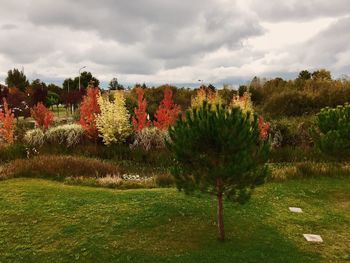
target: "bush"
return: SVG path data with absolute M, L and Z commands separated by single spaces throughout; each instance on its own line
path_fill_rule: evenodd
M 169 137 L 168 132 L 163 130 L 161 130 L 155 127 L 150 127 L 152 128 L 145 128 L 138 132 L 136 132 L 135 137 L 134 143 L 130 146 L 132 150 L 138 147 L 139 147 L 145 150 L 146 151 L 157 149 L 164 149 L 165 147 L 165 140 L 170 138 Z
M 27 153 L 26 148 L 24 145 L 15 143 L 16 144 L 12 144 L 2 147 L 0 147 L 0 162 L 3 162 L 12 160 L 20 158 L 25 158 Z
M 156 176 L 155 179 L 157 186 L 162 187 L 169 187 L 175 185 L 175 181 L 174 177 L 170 174 L 166 173 L 163 173 Z
M 65 124 L 67 125 L 63 125 L 51 128 L 45 133 L 45 141 L 52 144 L 62 144 L 68 147 L 71 147 L 76 145 L 82 142 L 84 138 L 84 130 L 80 125 L 76 124 Z
M 118 167 L 112 164 L 96 159 L 80 157 L 49 155 L 43 155 L 28 159 L 19 159 L 9 162 L 6 166 L 0 177 L 4 178 L 13 177 L 30 177 L 51 178 L 59 180 L 62 180 L 67 177 L 78 177 L 80 176 L 90 178 L 95 178 L 104 177 L 108 175 L 118 175 L 119 171 Z
M 40 147 L 44 144 L 45 140 L 45 136 L 43 131 L 41 129 L 37 128 L 38 129 L 35 129 L 27 131 L 24 137 L 24 142 L 28 145 L 32 147 Z
M 314 101 L 312 97 L 304 93 L 297 91 L 286 91 L 279 93 L 274 93 L 266 102 L 263 108 L 263 112 L 268 115 L 273 117 L 280 116 L 299 116 L 312 113 L 314 108 L 313 103 Z
M 323 153 L 330 155 L 337 156 L 349 156 L 350 152 L 350 106 L 348 103 L 343 106 L 339 106 L 335 108 L 329 108 L 327 107 L 321 110 L 321 112 L 317 114 L 316 119 L 315 126 L 310 130 L 316 145 Z

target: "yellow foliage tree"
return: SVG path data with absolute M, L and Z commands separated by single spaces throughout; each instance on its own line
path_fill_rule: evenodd
M 205 88 L 200 88 L 197 92 L 196 96 L 194 96 L 191 100 L 191 107 L 194 108 L 199 108 L 204 104 L 202 103 L 206 102 L 211 105 L 212 105 L 212 109 L 213 111 L 216 107 L 216 105 L 222 105 L 222 99 L 218 93 L 219 92 L 214 92 L 209 90 L 203 89 Z
M 124 142 L 131 133 L 132 130 L 130 122 L 129 123 L 130 116 L 126 107 L 125 102 L 125 98 L 123 92 L 119 91 L 114 93 L 114 100 L 112 101 L 109 100 L 108 96 L 105 98 L 100 95 L 98 98 L 98 103 L 100 107 L 100 113 L 96 115 L 96 125 L 100 135 L 102 138 L 105 145 L 109 145 L 113 143 L 120 143 Z

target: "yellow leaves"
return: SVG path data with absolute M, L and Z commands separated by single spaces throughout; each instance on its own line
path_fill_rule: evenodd
M 98 98 L 98 103 L 100 107 L 100 114 L 96 114 L 96 125 L 104 143 L 107 145 L 114 143 L 120 143 L 124 142 L 131 133 L 132 129 L 129 120 L 130 116 L 125 105 L 125 100 L 123 92 L 120 91 L 113 93 L 114 99 L 113 101 L 109 101 L 108 97 L 104 98 L 101 94 Z
M 197 92 L 196 96 L 191 99 L 191 107 L 194 108 L 199 108 L 204 104 L 202 103 L 206 102 L 211 105 L 213 111 L 214 109 L 215 111 L 216 105 L 222 106 L 222 99 L 218 93 L 213 91 L 200 88 Z

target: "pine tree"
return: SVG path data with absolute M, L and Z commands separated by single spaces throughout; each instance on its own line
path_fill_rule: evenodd
M 118 91 L 114 93 L 114 100 L 111 102 L 108 97 L 104 98 L 100 95 L 97 100 L 100 107 L 100 113 L 96 117 L 96 125 L 101 137 L 106 145 L 110 145 L 113 143 L 122 143 L 128 138 L 131 133 L 131 127 L 129 121 L 130 116 L 126 108 L 124 95 L 122 91 Z
M 134 109 L 135 116 L 132 117 L 133 126 L 135 131 L 140 131 L 145 128 L 150 126 L 150 122 L 151 121 L 147 120 L 147 112 L 146 114 L 147 103 L 146 99 L 144 97 L 144 90 L 141 88 L 137 88 L 136 91 L 138 98 L 138 107 Z
M 158 129 L 165 130 L 175 123 L 178 117 L 178 115 L 180 111 L 180 107 L 174 103 L 173 99 L 172 98 L 172 91 L 171 89 L 167 87 L 164 91 L 164 97 L 155 115 L 155 117 L 154 126 L 158 128 Z
M 180 119 L 169 131 L 170 139 L 167 145 L 174 155 L 176 162 L 171 171 L 175 178 L 178 189 L 188 193 L 197 189 L 217 195 L 218 206 L 218 225 L 219 239 L 224 241 L 223 206 L 223 195 L 242 204 L 248 200 L 254 187 L 263 183 L 267 174 L 267 169 L 265 164 L 268 159 L 269 143 L 266 139 L 261 141 L 257 115 L 253 115 L 253 121 L 251 121 L 250 114 L 243 113 L 239 107 L 226 109 L 218 105 L 214 111 L 210 104 L 204 103 L 200 108 L 187 111 L 185 120 Z

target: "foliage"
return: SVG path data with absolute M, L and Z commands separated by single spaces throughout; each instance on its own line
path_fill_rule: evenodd
M 119 171 L 118 167 L 114 165 L 97 159 L 80 157 L 48 155 L 39 155 L 29 159 L 18 159 L 12 161 L 5 165 L 5 170 L 1 176 L 4 178 L 21 177 L 28 177 L 51 178 L 61 180 L 67 177 L 77 177 L 81 176 L 88 177 L 103 177 L 109 175 L 117 175 Z
M 31 115 L 32 117 L 35 121 L 37 126 L 43 130 L 45 130 L 44 131 L 48 129 L 50 124 L 53 122 L 54 116 L 53 112 L 51 112 L 48 108 L 47 109 L 43 103 L 39 102 L 38 104 L 31 109 Z
M 265 113 L 269 115 L 274 117 L 279 116 L 298 116 L 305 115 L 309 114 L 313 112 L 313 102 L 314 102 L 313 98 L 299 91 L 284 91 L 286 92 L 277 93 L 273 94 L 266 102 L 263 109 Z
M 64 90 L 66 91 L 70 91 L 85 90 L 89 85 L 93 85 L 94 87 L 98 87 L 100 83 L 100 81 L 96 78 L 93 76 L 91 72 L 89 72 L 85 71 L 81 73 L 80 78 L 80 83 L 81 87 L 79 87 L 79 76 L 75 77 L 74 80 L 70 78 L 64 80 L 63 85 L 62 85 Z
M 125 99 L 123 93 L 118 91 L 113 93 L 114 99 L 113 103 L 107 99 L 109 98 L 104 98 L 101 96 L 98 97 L 98 103 L 100 107 L 101 113 L 96 116 L 96 125 L 104 143 L 107 145 L 114 143 L 120 143 L 124 142 L 128 138 L 131 133 L 131 129 L 129 121 L 129 114 L 126 108 L 125 103 Z
M 350 130 L 350 104 L 346 104 L 335 108 L 330 108 L 328 107 L 321 110 L 316 116 L 315 127 L 311 131 L 314 141 L 318 147 L 323 153 L 331 155 L 348 156 L 350 153 L 350 136 L 349 138 Z
M 40 147 L 44 144 L 45 140 L 45 136 L 43 131 L 41 130 L 43 129 L 36 128 L 38 129 L 34 129 L 27 131 L 24 137 L 24 142 L 28 145 L 32 147 Z
M 165 130 L 161 130 L 155 127 L 151 127 L 149 128 L 145 128 L 135 134 L 135 137 L 134 142 L 131 146 L 132 149 L 139 147 L 147 151 L 159 149 L 164 149 L 165 147 L 165 140 L 168 139 L 168 132 Z
M 26 87 L 30 84 L 29 83 L 23 71 L 19 71 L 19 70 L 14 68 L 13 70 L 9 70 L 5 81 L 9 88 L 14 87 L 15 87 L 21 91 L 25 91 Z
M 219 93 L 207 88 L 203 88 L 203 87 L 199 89 L 198 88 L 196 96 L 192 97 L 191 102 L 191 108 L 198 108 L 202 107 L 204 103 L 206 103 L 210 104 L 213 110 L 215 110 L 217 105 L 221 106 L 222 104 L 222 99 L 219 94 Z
M 255 186 L 263 183 L 267 174 L 265 163 L 268 158 L 269 142 L 260 140 L 260 132 L 258 126 L 258 118 L 255 114 L 252 122 L 250 118 L 250 114 L 243 113 L 240 108 L 235 107 L 229 110 L 224 109 L 223 107 L 217 106 L 217 110 L 213 111 L 210 107 L 210 105 L 204 104 L 201 108 L 188 111 L 186 116 L 186 120 L 179 120 L 169 131 L 171 142 L 168 143 L 168 147 L 174 154 L 176 162 L 172 170 L 178 188 L 183 190 L 187 193 L 192 191 L 197 188 L 210 192 L 216 195 L 218 199 L 218 217 L 219 239 L 224 240 L 224 232 L 222 214 L 222 199 L 223 193 L 232 200 L 244 203 L 250 196 L 251 191 Z
M 132 121 L 134 130 L 138 132 L 145 128 L 150 126 L 151 122 L 148 120 L 147 111 L 146 113 L 147 106 L 147 102 L 145 98 L 144 97 L 144 90 L 141 88 L 137 88 L 136 91 L 138 98 L 137 102 L 138 107 L 134 109 L 135 116 L 132 117 Z
M 6 144 L 12 144 L 14 140 L 14 115 L 12 111 L 9 107 L 7 102 L 4 98 L 3 105 L 3 109 L 0 110 L 0 144 L 3 140 Z
M 89 87 L 87 90 L 87 94 L 84 97 L 82 102 L 80 106 L 80 123 L 82 127 L 85 131 L 88 137 L 94 140 L 96 140 L 98 136 L 98 132 L 96 124 L 96 115 L 100 113 L 100 108 L 97 99 L 99 95 L 100 97 L 100 92 L 98 88 Z
M 162 130 L 166 130 L 177 121 L 178 115 L 180 111 L 180 107 L 174 103 L 173 99 L 172 98 L 172 91 L 169 87 L 164 90 L 164 97 L 155 115 L 155 117 L 154 126 Z
M 53 127 L 47 130 L 45 134 L 45 140 L 47 143 L 56 144 L 62 144 L 66 146 L 66 147 L 70 147 L 75 146 L 83 141 L 84 137 L 84 129 L 78 124 L 67 124 L 65 125 L 64 125 Z
M 12 160 L 23 158 L 25 158 L 27 153 L 26 147 L 22 144 L 15 143 L 8 145 L 0 145 L 0 163 L 2 162 L 6 162 Z
M 109 90 L 124 90 L 124 89 L 123 85 L 122 85 L 118 83 L 118 79 L 117 78 L 113 78 L 109 83 Z
M 251 99 L 251 94 L 247 91 L 248 92 L 244 92 L 243 96 L 239 96 L 239 95 L 233 97 L 231 103 L 231 107 L 238 107 L 245 113 L 249 113 L 247 112 L 254 113 L 254 110 L 253 105 Z M 253 116 L 252 113 L 251 116 Z

